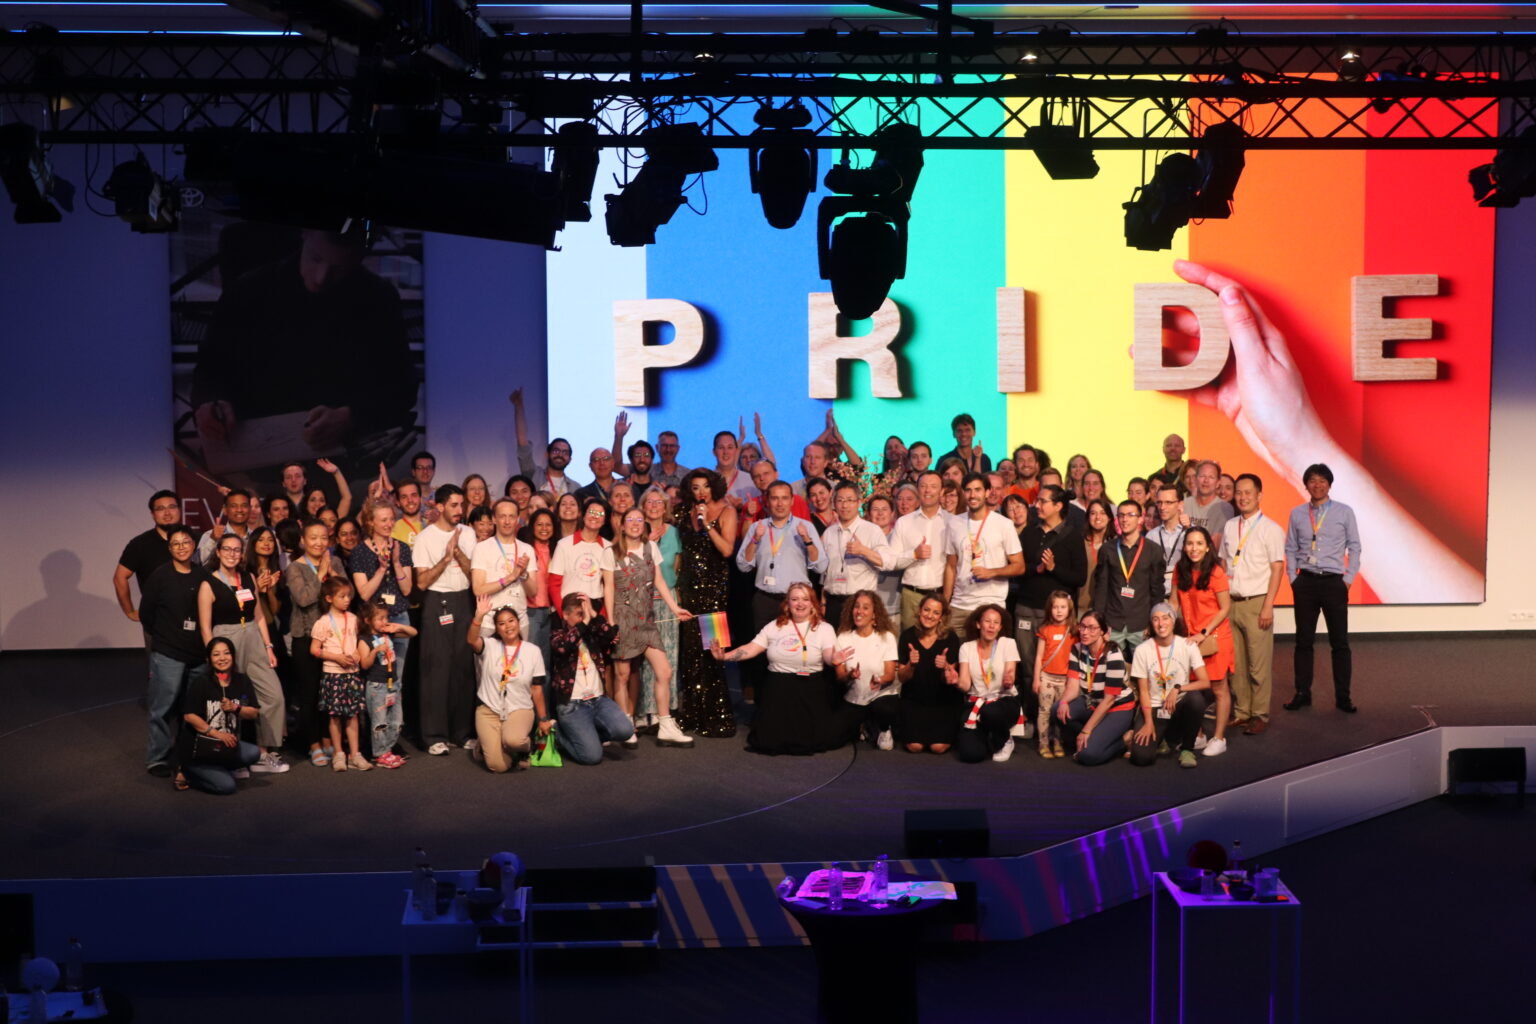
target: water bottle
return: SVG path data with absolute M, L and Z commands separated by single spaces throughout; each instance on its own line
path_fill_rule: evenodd
M 429 870 L 427 856 L 423 847 L 417 847 L 413 856 L 411 882 L 411 906 L 418 911 L 424 910 L 421 900 L 423 889 L 422 882 L 424 872 Z
M 828 894 L 829 908 L 833 911 L 841 911 L 843 907 L 843 892 L 844 872 L 841 864 L 835 862 L 828 871 Z
M 888 905 L 889 867 L 888 855 L 881 854 L 873 866 L 873 877 L 871 889 L 871 901 L 876 909 L 885 909 Z
M 788 899 L 794 895 L 796 887 L 796 880 L 793 876 L 787 875 L 778 885 L 775 890 L 776 894 L 779 899 Z
M 416 902 L 419 906 L 421 915 L 424 920 L 435 920 L 437 913 L 437 885 L 435 875 L 429 864 L 424 864 L 421 869 L 421 873 L 419 883 L 416 889 Z
M 1246 873 L 1244 865 L 1240 840 L 1233 840 L 1227 871 L 1230 880 L 1242 881 L 1246 879 Z
M 63 990 L 68 991 L 83 991 L 85 987 L 84 980 L 83 950 L 79 939 L 75 937 L 70 937 L 63 975 Z

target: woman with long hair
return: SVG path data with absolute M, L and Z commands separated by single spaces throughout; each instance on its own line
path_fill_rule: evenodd
M 1181 618 L 1190 639 L 1200 651 L 1216 704 L 1216 718 L 1212 736 L 1203 748 L 1204 756 L 1216 756 L 1226 751 L 1225 735 L 1232 703 L 1228 679 L 1235 658 L 1229 618 L 1231 607 L 1229 582 L 1209 533 L 1201 526 L 1190 526 L 1185 533 L 1182 554 L 1174 570 L 1174 591 Z
M 898 642 L 898 675 L 901 701 L 895 734 L 897 740 L 911 753 L 929 752 L 942 755 L 950 750 L 965 716 L 966 702 L 964 692 L 959 688 L 957 668 L 960 640 L 949 628 L 949 609 L 941 597 L 929 594 L 919 603 L 915 625 L 902 632 Z
M 552 627 L 553 603 L 549 586 L 549 563 L 557 542 L 558 525 L 553 511 L 539 507 L 528 514 L 528 522 L 520 534 L 520 538 L 534 548 L 537 577 L 545 583 L 535 594 L 528 596 L 526 610 L 529 622 L 528 640 L 540 649 L 545 666 L 551 664 L 550 640 Z
M 839 649 L 847 653 L 845 660 L 833 668 L 836 679 L 844 686 L 843 707 L 847 733 L 856 743 L 861 731 L 867 733 L 879 750 L 894 749 L 893 728 L 897 718 L 899 703 L 897 676 L 897 638 L 885 605 L 874 590 L 861 590 L 845 603 L 836 642 Z
M 962 762 L 975 763 L 990 757 L 997 762 L 1007 761 L 1013 753 L 1014 741 L 1010 733 L 1020 719 L 1021 705 L 1015 688 L 1020 659 L 1011 618 L 1000 605 L 986 604 L 975 609 L 966 620 L 967 641 L 960 647 L 957 683 L 970 699 L 970 708 L 956 743 L 956 755 Z
M 681 540 L 682 560 L 678 575 L 678 603 L 698 615 L 726 611 L 729 597 L 729 567 L 738 535 L 738 512 L 726 501 L 726 481 L 715 471 L 701 468 L 690 471 L 681 481 L 682 500 L 676 514 Z M 734 736 L 736 727 L 725 677 L 720 665 L 705 651 L 700 631 L 680 628 L 679 723 L 686 732 L 709 737 Z
M 1099 552 L 1104 542 L 1113 538 L 1114 511 L 1106 500 L 1101 498 L 1091 501 L 1086 511 L 1086 522 L 1082 537 L 1087 559 L 1087 580 L 1077 596 L 1077 608 L 1079 617 L 1091 608 L 1093 583 Z
M 569 493 L 561 495 L 555 503 L 554 509 L 558 528 L 557 540 L 563 539 L 575 533 L 581 524 L 581 504 L 574 494 Z
M 662 554 L 658 572 L 676 595 L 681 557 L 681 542 L 679 532 L 671 523 L 672 503 L 663 489 L 654 486 L 644 491 L 638 502 L 648 527 L 648 536 Z M 653 728 L 658 714 L 675 714 L 678 704 L 678 685 L 669 686 L 670 707 L 659 709 L 655 703 L 655 674 L 647 661 L 642 663 L 642 680 L 636 696 L 635 717 L 647 728 Z M 662 642 L 662 651 L 668 665 L 676 669 L 680 666 L 679 653 L 679 622 L 658 593 L 654 605 L 655 619 Z
M 653 706 L 663 710 L 658 719 L 657 745 L 691 747 L 694 739 L 684 734 L 670 713 L 672 668 L 665 656 L 655 614 L 655 602 L 658 597 L 678 622 L 687 622 L 693 614 L 678 604 L 660 571 L 663 556 L 659 546 L 649 539 L 649 527 L 641 510 L 632 507 L 623 517 L 620 534 L 602 556 L 604 601 L 619 631 L 614 650 L 615 702 L 634 719 L 636 703 L 630 680 L 639 676 L 637 662 L 643 660 L 653 671 Z

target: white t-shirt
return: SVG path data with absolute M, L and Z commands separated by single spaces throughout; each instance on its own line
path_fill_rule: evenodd
M 508 648 L 497 636 L 484 639 L 484 647 L 479 660 L 480 670 L 477 696 L 482 703 L 504 720 L 513 711 L 534 709 L 531 691 L 534 680 L 546 675 L 542 654 L 537 644 L 525 640 Z M 503 673 L 509 669 L 510 673 L 503 685 Z
M 523 573 L 531 575 L 537 571 L 537 556 L 532 546 L 515 538 L 508 542 L 494 536 L 476 544 L 470 569 L 483 571 L 488 581 L 505 577 L 509 579 L 507 586 L 490 595 L 491 609 L 482 625 L 483 630 L 493 622 L 495 610 L 508 606 L 517 611 L 524 637 L 529 634 L 526 613 L 527 597 L 524 578 L 510 579 L 519 574 L 515 563 L 520 556 L 528 558 Z
M 1131 672 L 1133 679 L 1147 679 L 1149 683 L 1150 703 L 1154 709 L 1161 707 L 1166 689 L 1189 683 L 1195 669 L 1204 667 L 1204 661 L 1195 643 L 1186 638 L 1172 637 L 1172 649 L 1161 649 L 1160 656 L 1156 638 L 1150 638 L 1140 643 L 1134 651 Z
M 836 634 L 830 624 L 822 622 L 810 628 L 803 624 L 798 627 L 791 621 L 779 626 L 776 620 L 766 624 L 752 642 L 765 648 L 770 672 L 801 674 L 820 672 L 824 667 L 824 653 L 836 648 Z
M 413 564 L 418 571 L 435 565 L 445 556 L 454 531 L 441 529 L 436 525 L 423 528 L 413 539 L 411 546 Z M 436 580 L 426 590 L 444 593 L 453 593 L 470 589 L 470 580 L 467 574 L 461 569 L 457 559 L 451 559 Z M 459 534 L 459 547 L 467 559 L 472 560 L 476 543 L 474 531 L 466 526 Z
M 1010 637 L 1000 636 L 995 642 L 984 665 L 981 659 L 978 641 L 970 640 L 961 645 L 959 652 L 960 664 L 968 666 L 971 685 L 970 696 L 977 697 L 1002 692 L 1007 664 L 1021 661 L 1016 641 Z M 1015 675 L 1015 688 L 1017 685 L 1017 669 Z
M 897 660 L 897 639 L 892 633 L 871 632 L 869 636 L 862 636 L 854 630 L 837 634 L 836 649 L 853 648 L 854 652 L 848 662 L 857 666 L 857 677 L 849 679 L 845 698 L 847 702 L 861 706 L 869 704 L 875 698 L 899 693 L 900 687 L 899 678 L 877 689 L 872 684 L 873 680 L 885 674 L 886 662 Z
M 585 641 L 579 641 L 578 648 L 577 668 L 575 674 L 571 700 L 577 701 L 595 698 L 603 695 L 603 679 Z
M 1019 536 L 1010 520 L 996 512 L 989 512 L 979 524 L 967 515 L 950 518 L 946 530 L 946 556 L 954 555 L 956 560 L 954 587 L 951 602 L 951 608 L 967 611 L 988 603 L 1006 605 L 1008 591 L 1008 578 L 976 580 L 972 573 L 973 565 L 993 569 L 1006 568 L 1011 555 L 1022 552 Z
M 601 575 L 602 556 L 611 543 L 600 538 L 595 543 L 580 540 L 582 534 L 578 531 L 559 541 L 551 557 L 548 570 L 550 574 L 562 576 L 561 595 L 573 593 L 584 594 L 595 600 L 603 598 L 603 583 Z

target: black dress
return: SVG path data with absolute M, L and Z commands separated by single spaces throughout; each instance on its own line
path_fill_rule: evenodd
M 918 651 L 919 660 L 911 678 L 902 683 L 899 712 L 895 728 L 895 738 L 899 743 L 938 744 L 953 744 L 967 712 L 966 696 L 959 688 L 946 682 L 944 672 L 934 664 L 941 651 L 951 666 L 957 666 L 960 638 L 951 631 L 927 649 L 918 641 L 919 629 L 915 626 L 903 631 L 898 640 L 899 665 L 908 665 L 912 647 Z
M 680 668 L 677 717 L 679 725 L 686 731 L 704 737 L 724 738 L 736 735 L 736 726 L 722 664 L 703 648 L 700 629 L 697 623 L 687 622 L 679 625 Z M 696 615 L 727 611 L 729 584 L 729 561 L 715 547 L 707 532 L 685 527 L 680 529 L 682 563 L 678 576 L 678 604 Z M 718 517 L 711 525 L 718 528 Z

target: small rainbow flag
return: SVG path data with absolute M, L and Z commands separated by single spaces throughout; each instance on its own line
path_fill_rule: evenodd
M 696 616 L 700 629 L 703 646 L 707 651 L 713 642 L 718 642 L 723 650 L 731 646 L 730 633 L 727 618 L 727 613 L 722 612 L 700 614 Z

